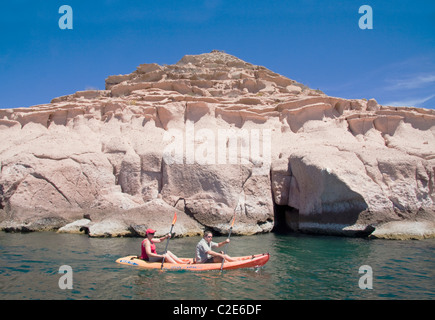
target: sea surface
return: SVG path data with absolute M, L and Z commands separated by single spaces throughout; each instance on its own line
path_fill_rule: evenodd
M 435 239 L 414 241 L 370 240 L 366 239 L 272 233 L 252 236 L 232 237 L 227 251 L 229 255 L 236 256 L 270 252 L 270 261 L 262 268 L 204 272 L 147 270 L 115 263 L 116 258 L 140 252 L 141 238 L 90 238 L 84 235 L 59 234 L 52 232 L 23 233 L 0 233 L 0 300 L 67 299 L 87 300 L 100 299 L 183 300 L 246 300 L 251 299 L 276 300 L 321 299 L 418 299 L 431 300 L 435 298 Z M 195 247 L 200 237 L 170 239 L 169 250 L 181 257 L 193 257 Z M 59 273 L 61 266 L 69 266 L 71 271 Z M 157 251 L 164 251 L 165 244 L 157 244 Z M 222 241 L 226 237 L 215 237 L 213 241 Z M 73 288 L 60 288 L 68 283 Z M 65 275 L 71 276 L 67 282 Z

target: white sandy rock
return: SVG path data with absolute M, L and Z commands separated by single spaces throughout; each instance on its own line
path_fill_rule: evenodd
M 111 76 L 106 79 L 106 90 L 82 91 L 54 99 L 49 104 L 0 111 L 0 225 L 3 230 L 33 230 L 62 227 L 83 217 L 83 213 L 92 212 L 96 218 L 89 225 L 89 234 L 95 236 L 143 235 L 143 228 L 149 224 L 165 229 L 177 209 L 183 222 L 175 227 L 179 235 L 199 234 L 207 227 L 225 234 L 235 211 L 236 217 L 235 234 L 249 234 L 272 231 L 277 213 L 290 212 L 292 229 L 303 231 L 355 235 L 368 234 L 383 224 L 395 221 L 395 226 L 389 234 L 401 234 L 408 223 L 424 223 L 428 229 L 424 234 L 432 234 L 431 224 L 435 219 L 435 138 L 435 111 L 427 109 L 381 106 L 373 99 L 345 99 L 328 96 L 260 66 L 253 65 L 223 52 L 214 51 L 206 54 L 185 56 L 175 65 L 142 64 L 131 74 Z
M 91 222 L 91 220 L 87 219 L 80 219 L 66 225 L 60 228 L 57 232 L 60 233 L 84 233 L 87 228 Z

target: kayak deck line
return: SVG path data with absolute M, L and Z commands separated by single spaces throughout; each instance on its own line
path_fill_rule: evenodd
M 224 270 L 256 267 L 260 267 L 267 263 L 270 257 L 269 253 L 265 253 L 247 256 L 234 257 L 238 261 L 230 262 L 225 262 L 223 266 Z M 197 271 L 220 270 L 223 263 L 194 263 L 192 258 L 179 258 L 183 261 L 188 263 L 184 264 L 164 263 L 163 266 L 163 270 L 186 270 Z M 150 269 L 161 269 L 161 262 L 148 262 L 138 258 L 137 256 L 131 255 L 117 259 L 116 262 L 120 264 L 140 267 Z

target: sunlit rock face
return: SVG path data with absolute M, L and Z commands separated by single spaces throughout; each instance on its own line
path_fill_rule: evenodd
M 108 76 L 105 90 L 82 91 L 54 99 L 49 104 L 23 108 L 0 110 L 0 228 L 9 231 L 28 231 L 53 229 L 86 231 L 92 236 L 118 236 L 141 235 L 148 225 L 162 233 L 168 232 L 175 211 L 180 217 L 174 229 L 177 235 L 196 235 L 208 228 L 227 234 L 234 213 L 237 219 L 232 232 L 238 234 L 252 234 L 271 231 L 278 220 L 299 231 L 347 235 L 368 235 L 392 238 L 396 236 L 420 238 L 434 235 L 435 112 L 428 109 L 380 106 L 375 100 L 335 98 L 259 66 L 253 65 L 223 52 L 214 51 L 206 54 L 185 56 L 175 65 L 142 64 L 131 74 Z M 84 217 L 88 216 L 83 227 L 69 224 Z

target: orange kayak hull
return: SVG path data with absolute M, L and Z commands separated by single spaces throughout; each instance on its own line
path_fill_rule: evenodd
M 268 253 L 239 257 L 232 257 L 238 261 L 230 262 L 225 262 L 223 266 L 224 270 L 244 268 L 252 268 L 259 267 L 264 265 L 268 262 L 269 258 L 269 253 Z M 182 260 L 189 263 L 183 264 L 163 263 L 163 270 L 182 270 L 199 271 L 220 270 L 223 263 L 211 263 L 199 264 L 193 263 L 193 259 L 187 258 L 179 258 Z M 134 266 L 142 268 L 153 269 L 161 269 L 161 262 L 148 262 L 137 258 L 137 256 L 128 256 L 117 259 L 116 262 L 120 264 Z

